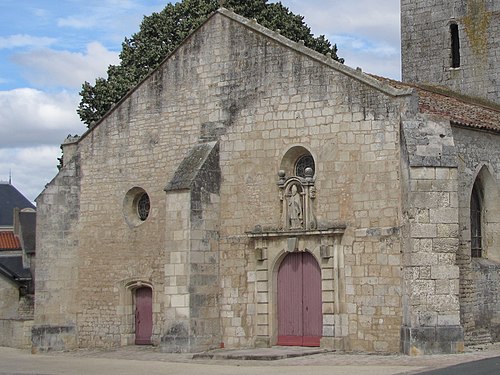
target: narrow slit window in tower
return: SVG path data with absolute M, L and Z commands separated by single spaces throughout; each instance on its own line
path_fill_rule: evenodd
M 482 225 L 481 221 L 482 211 L 482 205 L 480 193 L 479 188 L 475 182 L 472 192 L 471 196 L 470 209 L 471 231 L 471 257 L 482 257 Z
M 459 34 L 458 25 L 456 24 L 451 24 L 450 26 L 451 40 L 451 67 L 454 68 L 459 68 L 460 66 L 460 45 Z

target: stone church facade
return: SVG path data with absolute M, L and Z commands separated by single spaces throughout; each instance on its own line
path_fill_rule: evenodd
M 500 230 L 499 182 L 500 174 L 500 111 L 498 103 L 487 104 L 433 87 L 391 81 L 351 69 L 222 8 L 184 41 L 165 61 L 84 135 L 67 139 L 63 145 L 63 167 L 37 199 L 37 291 L 32 343 L 34 351 L 144 344 L 160 345 L 165 352 L 194 352 L 223 346 L 228 348 L 279 345 L 319 346 L 345 351 L 422 353 L 461 352 L 465 342 L 497 340 L 499 328 L 498 273 Z M 474 199 L 474 233 L 471 237 L 471 195 Z

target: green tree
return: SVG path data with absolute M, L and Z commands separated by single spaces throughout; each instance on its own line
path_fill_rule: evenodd
M 107 72 L 108 78 L 97 78 L 94 85 L 87 82 L 83 84 L 80 92 L 81 100 L 77 111 L 82 121 L 89 127 L 98 120 L 133 87 L 151 71 L 156 68 L 165 57 L 171 52 L 197 27 L 214 11 L 220 6 L 221 1 L 215 0 L 183 0 L 174 4 L 169 3 L 161 12 L 145 16 L 140 26 L 140 30 L 129 38 L 125 38 L 120 55 L 121 65 L 110 65 Z M 323 54 L 331 54 L 332 58 L 343 63 L 343 59 L 337 57 L 337 45 L 332 45 L 324 36 L 314 37 L 310 29 L 303 21 L 303 16 L 293 14 L 288 8 L 279 3 L 268 3 L 268 0 L 225 0 L 223 6 L 249 19 L 254 19 L 260 24 L 294 41 L 303 40 L 306 46 Z

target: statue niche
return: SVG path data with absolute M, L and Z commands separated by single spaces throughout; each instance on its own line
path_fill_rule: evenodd
M 297 176 L 287 178 L 284 171 L 280 170 L 278 174 L 279 178 L 278 182 L 278 186 L 280 190 L 280 199 L 282 203 L 282 216 L 280 226 L 280 230 L 312 230 L 316 229 L 316 222 L 312 208 L 312 201 L 315 197 L 315 191 L 312 168 L 306 168 L 305 174 L 305 178 Z

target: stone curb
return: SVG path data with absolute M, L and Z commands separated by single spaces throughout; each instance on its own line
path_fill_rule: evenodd
M 318 354 L 323 354 L 329 351 L 324 349 L 302 350 L 297 350 L 275 349 L 274 348 L 262 350 L 257 349 L 249 350 L 233 350 L 229 351 L 219 350 L 212 351 L 194 354 L 191 359 L 203 359 L 226 360 L 255 360 L 270 361 L 277 360 L 300 357 Z

